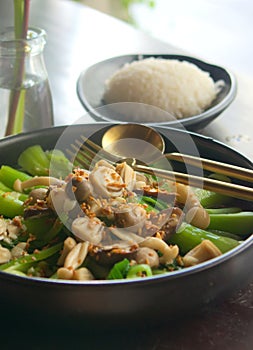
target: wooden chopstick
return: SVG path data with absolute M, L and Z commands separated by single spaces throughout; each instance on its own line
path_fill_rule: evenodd
M 204 169 L 209 171 L 214 172 L 238 179 L 250 182 L 253 182 L 253 170 L 245 168 L 216 161 L 197 157 L 184 154 L 176 153 L 169 153 L 165 155 L 168 159 L 174 160 L 198 167 L 202 167 Z
M 249 201 L 253 201 L 253 188 L 245 186 L 230 183 L 208 178 L 182 173 L 161 169 L 139 165 L 132 165 L 133 169 L 139 171 L 149 174 L 153 174 L 153 175 L 181 183 L 187 185 L 195 187 L 201 188 L 219 193 L 232 197 Z

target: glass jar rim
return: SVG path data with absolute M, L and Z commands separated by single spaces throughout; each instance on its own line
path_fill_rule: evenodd
M 46 42 L 47 35 L 45 30 L 38 27 L 29 27 L 27 33 L 27 37 L 24 39 L 16 39 L 15 34 L 14 27 L 7 27 L 4 31 L 0 33 L 0 56 L 11 56 L 19 54 L 17 53 L 33 54 L 37 54 L 43 51 L 44 46 Z

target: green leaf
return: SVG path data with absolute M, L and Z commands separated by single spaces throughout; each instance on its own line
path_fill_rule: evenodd
M 128 259 L 125 259 L 121 261 L 117 263 L 116 263 L 110 271 L 108 275 L 107 279 L 111 280 L 118 279 L 122 279 L 126 278 L 126 276 L 128 272 L 130 265 L 130 263 Z

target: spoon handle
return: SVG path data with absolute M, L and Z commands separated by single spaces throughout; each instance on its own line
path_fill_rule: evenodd
M 155 168 L 142 165 L 133 165 L 134 170 L 142 172 L 173 181 L 175 181 L 189 186 L 201 188 L 226 195 L 232 197 L 250 201 L 253 201 L 253 188 L 221 181 L 193 175 Z
M 244 181 L 253 182 L 253 170 L 251 169 L 244 168 L 237 166 L 216 161 L 197 157 L 184 154 L 176 153 L 170 153 L 163 155 L 168 159 L 186 163 L 187 164 L 202 168 L 209 171 L 214 172 L 239 179 Z

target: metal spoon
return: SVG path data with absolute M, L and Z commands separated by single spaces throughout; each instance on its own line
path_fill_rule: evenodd
M 141 161 L 145 161 L 147 162 L 155 159 L 163 154 L 165 150 L 165 143 L 163 137 L 154 129 L 150 127 L 140 124 L 118 124 L 108 129 L 105 133 L 102 138 L 102 146 L 107 152 L 120 158 L 135 158 Z
M 102 139 L 102 146 L 107 152 L 120 158 L 130 159 L 130 164 L 135 170 L 157 175 L 170 180 L 175 180 L 190 186 L 204 188 L 208 190 L 220 193 L 237 198 L 245 199 L 251 201 L 253 197 L 253 189 L 248 187 L 232 184 L 217 180 L 206 178 L 202 174 L 199 176 L 188 174 L 175 172 L 167 161 L 165 165 L 166 170 L 160 169 L 164 166 L 157 168 L 145 166 L 153 161 L 162 160 L 162 161 L 175 160 L 199 168 L 203 173 L 203 169 L 219 173 L 224 175 L 251 182 L 253 179 L 253 172 L 252 170 L 201 158 L 197 156 L 193 156 L 177 153 L 164 154 L 165 144 L 163 137 L 154 128 L 140 124 L 120 124 L 112 127 L 106 131 Z
M 204 169 L 214 173 L 218 173 L 230 177 L 249 182 L 253 182 L 253 170 L 208 159 L 202 158 L 198 155 L 198 149 L 195 147 L 195 156 L 176 152 L 168 153 L 164 154 L 165 148 L 165 143 L 161 134 L 149 126 L 138 124 L 120 124 L 114 126 L 106 131 L 102 139 L 102 147 L 108 151 L 112 155 L 116 155 L 122 158 L 133 158 L 140 159 L 139 156 L 144 157 L 147 162 L 154 161 L 158 162 L 161 159 L 167 158 L 166 159 L 183 163 L 198 168 Z M 191 146 L 190 142 L 186 140 L 186 147 Z M 175 145 L 179 150 L 179 141 Z M 186 137 L 191 138 L 190 134 L 186 134 Z M 127 142 L 121 142 L 125 140 Z

